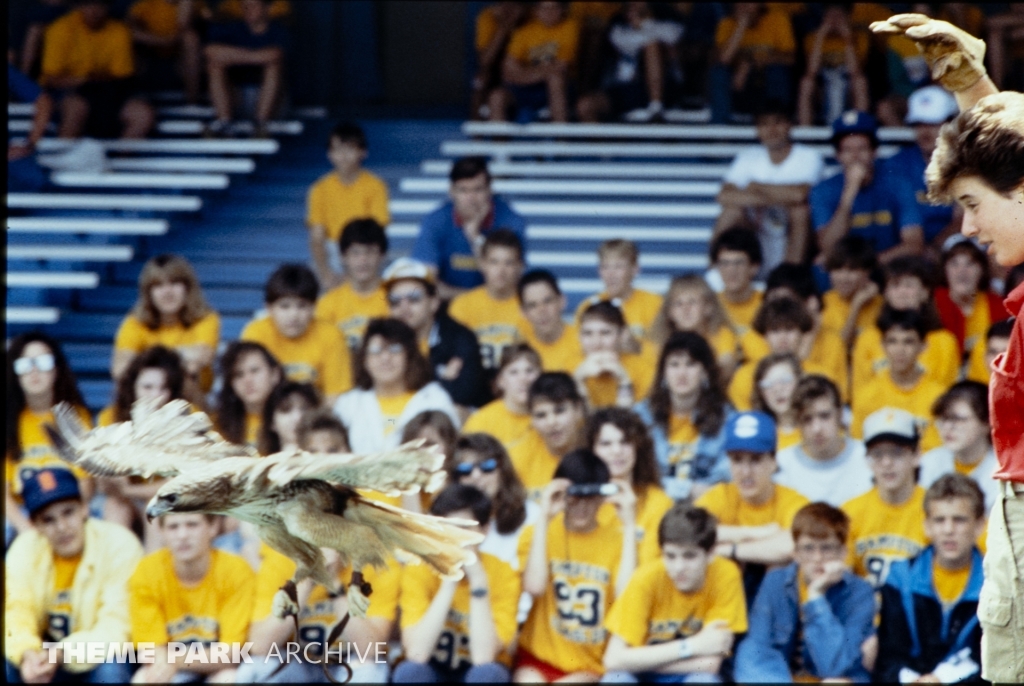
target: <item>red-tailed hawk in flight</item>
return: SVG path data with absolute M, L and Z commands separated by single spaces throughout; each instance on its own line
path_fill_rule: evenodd
M 413 556 L 432 566 L 441 576 L 461 578 L 463 564 L 473 559 L 473 553 L 463 547 L 481 542 L 482 534 L 457 527 L 476 523 L 413 513 L 364 498 L 354 489 L 370 489 L 390 495 L 437 489 L 443 481 L 442 453 L 417 441 L 378 455 L 314 454 L 296 450 L 261 458 L 250 448 L 229 443 L 213 430 L 207 415 L 191 411 L 186 400 L 174 400 L 157 409 L 140 402 L 133 407 L 131 421 L 87 431 L 73 409 L 64 403 L 54 408 L 55 427 L 46 428 L 61 457 L 96 476 L 170 477 L 148 504 L 146 514 L 149 519 L 171 512 L 203 512 L 229 515 L 256 525 L 258 534 L 269 546 L 296 561 L 296 574 L 275 599 L 275 614 L 282 618 L 299 610 L 288 599 L 294 584 L 308 577 L 337 593 L 340 582 L 328 572 L 320 547 L 337 550 L 354 571 L 348 590 L 349 610 L 355 616 L 366 616 L 369 589 L 358 572 L 367 564 L 385 567 L 387 558 Z

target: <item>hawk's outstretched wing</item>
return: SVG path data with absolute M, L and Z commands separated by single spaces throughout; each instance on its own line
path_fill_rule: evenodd
M 391 451 L 366 455 L 338 454 L 282 453 L 265 458 L 278 462 L 267 474 L 270 481 L 279 484 L 301 480 L 319 480 L 360 489 L 370 489 L 391 495 L 421 491 L 434 492 L 444 484 L 445 474 L 441 469 L 445 457 L 437 446 L 425 447 L 423 439 L 405 444 Z
M 56 427 L 45 426 L 50 439 L 63 459 L 81 467 L 91 474 L 102 477 L 125 476 L 172 476 L 188 468 L 222 458 L 235 456 L 256 457 L 250 448 L 229 443 L 213 430 L 207 414 L 192 411 L 186 400 L 174 400 L 158 408 L 152 403 L 139 401 L 132 407 L 132 421 L 119 423 L 89 431 L 83 426 L 74 409 L 63 402 L 53 410 Z

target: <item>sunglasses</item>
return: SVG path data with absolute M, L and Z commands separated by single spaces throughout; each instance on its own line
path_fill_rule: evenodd
M 376 345 L 367 348 L 366 353 L 373 356 L 379 355 L 385 352 L 394 355 L 398 355 L 404 353 L 405 351 L 404 347 L 398 343 L 393 343 L 384 346 Z
M 415 292 L 404 295 L 392 295 L 388 296 L 387 300 L 390 307 L 397 307 L 406 301 L 412 304 L 417 304 L 426 299 L 426 294 L 422 292 Z
M 494 472 L 498 466 L 496 459 L 491 458 L 478 463 L 472 462 L 467 462 L 459 464 L 455 469 L 456 476 L 465 477 L 471 475 L 474 469 L 478 468 L 482 473 L 487 474 Z
M 25 375 L 31 372 L 33 368 L 41 372 L 47 372 L 52 371 L 55 367 L 55 359 L 53 354 L 46 354 L 33 357 L 21 357 L 14 360 L 13 369 L 18 376 Z

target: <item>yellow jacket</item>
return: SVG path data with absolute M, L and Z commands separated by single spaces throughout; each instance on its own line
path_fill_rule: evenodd
M 71 590 L 72 626 L 76 629 L 64 639 L 65 643 L 91 642 L 118 643 L 130 640 L 127 582 L 144 552 L 135 535 L 122 526 L 90 518 L 86 521 L 84 550 Z M 5 562 L 5 656 L 12 664 L 19 666 L 25 651 L 42 649 L 42 638 L 46 625 L 46 606 L 54 585 L 53 551 L 46 538 L 34 529 L 18 535 L 7 552 Z M 97 665 L 82 662 L 70 662 L 62 667 L 70 672 L 85 672 Z

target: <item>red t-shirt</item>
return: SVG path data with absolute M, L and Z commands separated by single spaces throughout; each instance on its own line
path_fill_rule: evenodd
M 998 468 L 993 478 L 1024 483 L 1024 383 L 1024 323 L 1021 318 L 1024 313 L 1024 283 L 1012 291 L 1004 302 L 1007 311 L 1016 317 L 1006 352 L 996 357 L 992 364 L 989 398 L 993 443 L 998 460 Z

